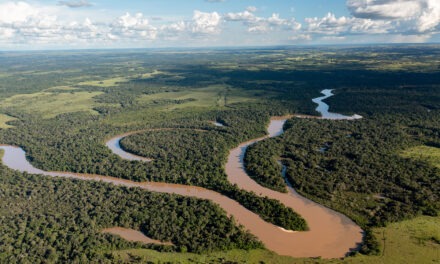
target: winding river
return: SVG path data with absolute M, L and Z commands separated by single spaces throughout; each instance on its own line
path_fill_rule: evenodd
M 281 255 L 286 255 L 294 257 L 312 257 L 335 258 L 344 257 L 349 251 L 357 248 L 362 241 L 362 230 L 353 222 L 345 216 L 339 213 L 313 202 L 297 194 L 294 189 L 288 186 L 289 193 L 281 193 L 262 187 L 250 178 L 245 171 L 243 164 L 244 153 L 249 145 L 264 139 L 281 135 L 283 131 L 283 126 L 288 117 L 273 117 L 267 129 L 270 135 L 246 142 L 231 150 L 225 167 L 228 180 L 246 190 L 254 192 L 258 195 L 265 196 L 278 200 L 300 214 L 308 223 L 310 230 L 305 232 L 298 232 L 288 231 L 262 220 L 259 216 L 245 208 L 236 201 L 218 193 L 204 188 L 199 187 L 165 183 L 143 182 L 136 182 L 107 176 L 60 172 L 48 172 L 37 169 L 28 162 L 24 151 L 18 147 L 3 145 L 0 148 L 4 150 L 3 163 L 10 168 L 19 171 L 56 177 L 60 177 L 99 181 L 130 187 L 136 187 L 156 192 L 177 194 L 211 200 L 225 210 L 229 216 L 233 216 L 237 223 L 242 225 L 264 243 L 267 248 Z M 126 152 L 121 149 L 119 143 L 121 139 L 137 132 L 132 132 L 117 136 L 108 141 L 106 145 L 116 154 L 124 158 L 140 160 L 138 156 L 125 156 Z
M 339 120 L 351 120 L 360 119 L 363 117 L 361 116 L 356 114 L 351 116 L 346 116 L 341 114 L 329 112 L 329 105 L 322 101 L 334 95 L 332 92 L 333 90 L 329 89 L 325 89 L 320 92 L 324 95 L 324 96 L 312 99 L 312 101 L 315 103 L 319 105 L 316 109 L 317 112 L 321 113 L 322 118 L 326 119 Z

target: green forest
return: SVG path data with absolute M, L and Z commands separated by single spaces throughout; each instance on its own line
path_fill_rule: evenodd
M 440 77 L 437 59 L 440 49 L 436 44 L 378 47 L 327 47 L 305 48 L 293 47 L 235 50 L 217 49 L 201 52 L 178 53 L 149 50 L 103 51 L 68 51 L 0 53 L 0 144 L 20 146 L 26 151 L 27 159 L 37 168 L 48 171 L 62 171 L 106 175 L 139 182 L 150 181 L 200 186 L 228 196 L 269 222 L 286 229 L 307 231 L 308 225 L 301 216 L 278 201 L 243 190 L 228 181 L 224 169 L 229 150 L 250 139 L 264 136 L 271 116 L 290 114 L 320 115 L 311 99 L 319 96 L 322 89 L 334 89 L 335 96 L 326 100 L 332 112 L 363 115 L 364 119 L 344 121 L 293 118 L 286 122 L 282 136 L 261 141 L 248 148 L 244 161 L 249 175 L 263 186 L 286 193 L 286 183 L 281 174 L 282 166 L 286 166 L 286 178 L 301 195 L 347 215 L 365 230 L 364 245 L 356 255 L 382 254 L 377 229 L 419 217 L 439 217 L 440 170 L 435 162 L 440 146 Z M 265 250 L 263 244 L 228 217 L 218 206 L 209 201 L 112 186 L 98 182 L 86 182 L 24 174 L 0 167 L 0 220 L 3 227 L 0 233 L 0 262 L 14 263 L 45 262 L 118 262 L 116 252 L 133 249 L 155 252 L 208 254 L 233 250 Z M 129 242 L 115 236 L 99 233 L 104 227 L 121 226 L 140 230 L 151 238 L 173 242 L 174 246 L 147 245 Z M 109 138 L 131 131 L 144 131 L 124 138 L 120 146 L 128 152 L 153 159 L 153 162 L 127 161 L 112 153 L 104 144 Z M 430 147 L 429 157 L 414 154 L 414 148 Z M 401 61 L 424 62 L 414 69 Z M 213 121 L 223 123 L 222 127 L 214 126 Z M 433 247 L 440 247 L 434 238 Z

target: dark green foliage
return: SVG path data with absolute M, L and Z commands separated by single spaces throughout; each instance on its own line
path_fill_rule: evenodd
M 247 208 L 257 213 L 263 218 L 287 229 L 300 230 L 304 228 L 303 220 L 294 212 L 277 201 L 267 199 L 231 186 L 222 168 L 230 149 L 240 142 L 260 136 L 265 132 L 265 123 L 269 117 L 264 112 L 258 111 L 248 112 L 236 110 L 231 110 L 198 115 L 192 118 L 180 117 L 173 113 L 162 119 L 151 119 L 150 126 L 157 128 L 163 127 L 175 129 L 171 131 L 157 131 L 131 136 L 122 142 L 128 142 L 132 138 L 137 141 L 131 146 L 140 145 L 129 150 L 156 159 L 150 163 L 123 160 L 115 155 L 104 145 L 105 139 L 112 135 L 117 135 L 123 131 L 102 123 L 99 117 L 72 114 L 60 115 L 55 119 L 34 121 L 29 118 L 22 124 L 17 124 L 21 130 L 11 130 L 4 134 L 1 142 L 23 146 L 33 164 L 37 167 L 49 171 L 67 171 L 105 175 L 123 178 L 138 181 L 150 181 L 176 183 L 202 186 L 225 194 L 241 203 Z M 217 128 L 202 120 L 213 120 L 219 117 L 229 126 L 222 128 Z M 207 130 L 205 132 L 198 132 L 184 128 L 194 128 Z M 139 127 L 132 126 L 124 131 L 139 130 Z
M 154 159 L 154 167 L 159 167 L 171 174 L 180 175 L 182 183 L 185 180 L 189 185 L 198 180 L 195 184 L 208 186 L 211 184 L 207 181 L 218 181 L 224 179 L 222 172 L 222 167 L 226 160 L 226 154 L 228 151 L 228 145 L 221 131 L 199 131 L 184 129 L 176 129 L 168 131 L 154 131 L 137 134 L 124 138 L 121 142 L 121 147 L 127 151 L 144 157 L 148 157 Z
M 253 236 L 236 227 L 233 221 L 225 216 L 224 210 L 208 201 L 174 195 L 151 193 L 141 189 L 117 187 L 99 182 L 90 182 L 56 179 L 35 175 L 20 174 L 0 167 L 0 224 L 2 228 L 0 234 L 0 262 L 7 263 L 41 262 L 44 258 L 51 262 L 83 262 L 104 260 L 108 257 L 105 253 L 112 250 L 139 247 L 146 247 L 162 250 L 173 250 L 185 247 L 189 252 L 201 252 L 239 248 L 247 249 L 263 247 Z M 149 246 L 127 242 L 114 236 L 100 233 L 103 228 L 117 226 L 141 230 L 149 237 L 172 242 L 177 247 Z
M 222 167 L 226 160 L 226 155 L 230 148 L 222 135 L 222 131 L 202 131 L 183 129 L 176 129 L 174 130 L 152 131 L 127 137 L 121 141 L 121 146 L 128 151 L 146 157 L 153 158 L 158 165 L 155 166 L 164 168 L 176 175 L 181 175 L 185 173 L 184 179 L 191 180 L 191 176 L 206 179 L 213 179 L 209 182 L 203 184 L 207 186 L 216 186 L 215 189 L 237 201 L 250 210 L 257 213 L 265 220 L 290 230 L 306 230 L 307 226 L 304 220 L 290 209 L 281 204 L 275 200 L 259 197 L 252 193 L 246 192 L 228 184 L 224 173 Z M 219 185 L 214 185 L 217 180 Z
M 245 154 L 244 161 L 247 171 L 251 177 L 261 185 L 280 192 L 287 192 L 286 184 L 282 176 L 282 168 L 280 164 L 278 164 L 277 159 L 280 159 L 282 149 L 278 139 L 268 139 L 256 144 L 250 145 Z
M 350 216 L 363 226 L 379 226 L 413 216 L 426 211 L 438 210 L 440 207 L 438 194 L 440 193 L 439 184 L 440 178 L 438 169 L 416 161 L 412 161 L 401 157 L 398 153 L 407 147 L 421 144 L 425 138 L 417 139 L 410 135 L 402 128 L 412 122 L 410 117 L 392 121 L 386 116 L 355 121 L 340 121 L 292 119 L 286 125 L 287 130 L 283 138 L 285 149 L 282 155 L 287 166 L 287 177 L 299 192 L 330 206 L 342 211 Z M 326 151 L 319 151 L 322 146 L 326 146 Z
M 361 254 L 370 255 L 379 255 L 380 252 L 379 243 L 377 239 L 374 235 L 370 228 L 365 231 L 365 232 L 363 240 L 363 243 L 359 251 Z
M 221 191 L 223 193 L 231 198 L 236 200 L 245 207 L 261 216 L 264 220 L 272 223 L 276 225 L 284 228 L 288 230 L 294 230 L 303 231 L 308 230 L 307 224 L 303 218 L 291 209 L 286 207 L 277 200 L 267 198 L 263 198 L 252 193 L 241 190 L 234 186 L 234 187 L 229 190 Z
M 46 170 L 69 171 L 107 175 L 138 181 L 168 182 L 202 186 L 228 195 L 266 220 L 289 229 L 305 229 L 306 225 L 300 217 L 280 203 L 239 189 L 228 182 L 222 168 L 229 150 L 244 141 L 264 135 L 269 116 L 290 113 L 316 114 L 311 98 L 319 96 L 319 91 L 325 88 L 335 89 L 335 96 L 328 100 L 332 111 L 363 114 L 367 119 L 354 122 L 343 122 L 308 120 L 293 120 L 288 123 L 286 136 L 261 142 L 251 147 L 246 156 L 247 169 L 260 184 L 282 191 L 284 184 L 276 159 L 282 157 L 289 179 L 302 194 L 346 214 L 367 230 L 363 253 L 376 252 L 376 244 L 368 229 L 419 214 L 438 215 L 439 171 L 423 162 L 399 157 L 399 150 L 419 144 L 440 147 L 438 56 L 440 52 L 439 46 L 386 46 L 381 47 L 298 48 L 234 50 L 218 50 L 207 52 L 173 53 L 149 51 L 121 51 L 0 53 L 0 99 L 19 94 L 39 92 L 49 88 L 56 93 L 72 92 L 55 86 L 71 86 L 79 91 L 104 92 L 94 100 L 108 105 L 94 107 L 100 114 L 95 116 L 84 113 L 63 114 L 51 119 L 43 119 L 38 114 L 0 107 L 0 112 L 19 119 L 8 123 L 17 128 L 0 131 L 0 143 L 22 146 L 27 152 L 29 160 L 37 167 Z M 159 195 L 110 187 L 95 183 L 81 183 L 13 174 L 18 181 L 3 184 L 1 205 L 10 210 L 0 212 L 2 227 L 0 245 L 0 262 L 26 262 L 15 258 L 23 252 L 32 252 L 25 261 L 37 263 L 44 259 L 61 261 L 71 256 L 73 261 L 97 260 L 110 257 L 99 252 L 134 246 L 119 239 L 99 234 L 97 229 L 110 224 L 124 224 L 145 230 L 152 237 L 164 234 L 182 250 L 198 251 L 236 247 L 247 248 L 240 242 L 248 239 L 237 234 L 235 241 L 218 242 L 222 238 L 213 236 L 188 238 L 193 231 L 206 224 L 200 219 L 178 227 L 190 232 L 180 238 L 174 237 L 167 226 L 152 217 L 153 213 L 171 222 L 176 221 L 174 207 L 185 207 L 191 217 L 204 213 L 210 218 L 227 219 L 217 208 L 208 202 Z M 210 85 L 224 85 L 255 99 L 246 103 L 232 103 L 225 95 L 225 106 L 213 109 L 197 107 L 162 112 L 159 107 L 181 106 L 196 99 L 167 98 L 143 104 L 137 100 L 141 95 L 204 88 Z M 155 158 L 151 163 L 125 161 L 110 152 L 104 145 L 105 140 L 120 133 L 151 128 L 179 128 L 173 131 L 146 133 L 127 138 L 123 145 L 133 152 Z M 56 218 L 60 225 L 52 224 L 73 242 L 54 242 L 44 234 L 54 229 L 43 222 L 54 223 Z M 85 81 L 98 81 L 122 76 L 126 80 L 111 87 L 79 85 Z M 32 232 L 36 244 L 32 246 L 15 222 L 36 225 Z M 172 204 L 161 214 L 156 207 L 138 201 L 166 201 Z M 152 209 L 151 215 L 142 211 L 139 217 L 127 207 Z M 166 72 L 149 78 L 139 77 L 154 70 Z M 18 189 L 42 189 L 29 196 Z M 221 121 L 226 127 L 217 128 L 209 124 L 213 120 Z M 386 65 L 403 62 L 400 71 Z M 113 200 L 102 188 L 116 190 L 109 192 L 120 200 Z M 206 212 L 198 212 L 194 205 L 200 205 Z M 221 220 L 228 230 L 236 230 L 227 223 Z M 56 196 L 55 186 L 65 194 Z M 3 170 L 7 182 L 11 172 Z M 202 129 L 208 132 L 196 132 L 188 129 Z M 153 222 L 158 229 L 147 228 Z M 58 201 L 45 205 L 41 201 L 54 201 Z M 115 204 L 105 207 L 107 201 Z M 95 219 L 89 215 L 94 210 Z M 9 213 L 17 209 L 20 213 Z

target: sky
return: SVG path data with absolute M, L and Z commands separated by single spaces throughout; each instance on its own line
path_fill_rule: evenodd
M 210 47 L 266 46 L 279 45 L 364 44 L 375 43 L 440 43 L 440 0 L 251 0 L 60 0 L 0 1 L 0 50 L 86 49 L 110 48 Z

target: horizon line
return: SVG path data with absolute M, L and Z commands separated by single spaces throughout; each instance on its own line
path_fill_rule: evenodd
M 247 45 L 239 46 L 241 45 L 231 46 L 201 46 L 181 47 L 177 46 L 161 47 L 133 47 L 121 48 L 123 47 L 115 48 L 76 48 L 62 49 L 51 48 L 45 49 L 46 48 L 38 49 L 0 49 L 0 53 L 13 52 L 21 53 L 32 52 L 53 52 L 62 51 L 66 52 L 83 51 L 113 51 L 117 50 L 121 51 L 140 50 L 193 50 L 197 49 L 204 50 L 214 50 L 253 49 L 287 48 L 290 47 L 302 48 L 313 47 L 359 47 L 382 46 L 433 46 L 440 45 L 440 42 L 412 43 L 407 42 L 397 43 L 382 43 L 379 42 L 375 43 L 347 43 L 325 44 L 291 44 L 269 45 Z

